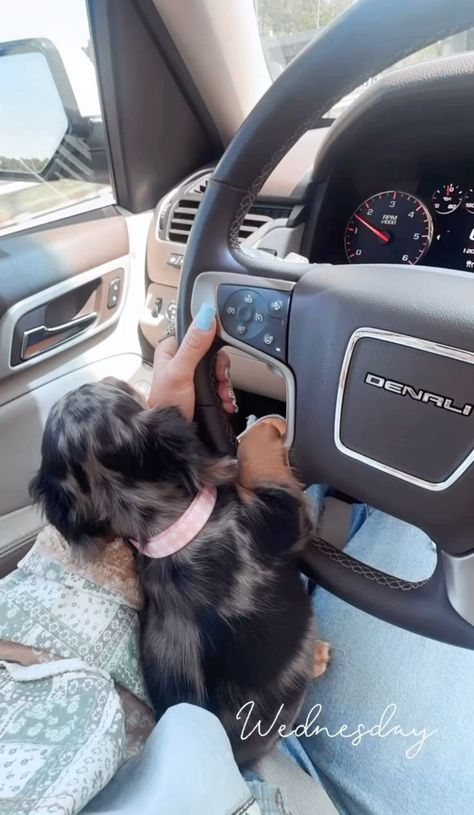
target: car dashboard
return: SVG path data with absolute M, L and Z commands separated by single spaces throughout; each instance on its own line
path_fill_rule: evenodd
M 343 190 L 333 196 L 333 204 L 327 204 L 328 210 L 321 215 L 320 230 L 314 234 L 311 255 L 311 261 L 336 264 L 353 263 L 425 265 L 474 272 L 474 166 L 460 168 L 434 168 L 420 177 L 395 178 L 391 180 L 384 177 L 367 187 L 354 186 L 350 192 Z
M 416 287 L 416 265 L 449 268 L 455 273 L 474 273 L 474 58 L 467 54 L 390 72 L 372 84 L 345 113 L 328 128 L 307 132 L 273 174 L 246 215 L 239 239 L 254 248 L 284 259 L 289 252 L 300 254 L 311 262 L 336 265 L 354 263 L 393 265 L 395 275 L 398 264 L 413 266 L 413 283 Z M 147 256 L 148 294 L 140 325 L 146 338 L 154 347 L 175 313 L 179 278 L 189 233 L 213 168 L 208 166 L 185 179 L 158 203 L 148 238 Z M 281 400 L 285 398 L 284 382 L 275 367 L 234 348 L 231 354 L 234 384 L 240 389 Z
M 420 264 L 469 272 L 474 271 L 474 106 L 472 98 L 473 60 L 470 54 L 415 66 L 388 74 L 373 85 L 347 114 L 333 125 L 317 159 L 310 221 L 305 238 L 307 255 L 311 261 L 323 263 Z

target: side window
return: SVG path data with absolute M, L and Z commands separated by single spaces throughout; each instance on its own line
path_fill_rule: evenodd
M 85 0 L 16 0 L 2 8 L 0 63 L 0 236 L 5 234 L 113 203 L 111 180 L 106 153 L 104 131 Z

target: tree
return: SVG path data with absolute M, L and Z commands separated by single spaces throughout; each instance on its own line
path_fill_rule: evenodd
M 326 26 L 352 4 L 353 0 L 255 0 L 260 31 L 262 38 L 291 34 Z

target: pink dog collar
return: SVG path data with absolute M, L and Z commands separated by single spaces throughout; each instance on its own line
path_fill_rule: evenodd
M 213 512 L 217 498 L 217 490 L 214 486 L 200 491 L 179 519 L 162 532 L 151 538 L 143 545 L 138 541 L 131 538 L 131 542 L 139 552 L 150 558 L 162 558 L 178 552 L 194 539 L 202 530 Z

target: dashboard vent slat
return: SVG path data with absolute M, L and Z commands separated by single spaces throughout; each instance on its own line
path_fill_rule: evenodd
M 198 208 L 201 200 L 185 199 L 180 199 L 174 206 L 171 212 L 171 216 L 169 220 L 168 235 L 169 240 L 182 244 L 186 244 Z
M 182 197 L 171 206 L 167 225 L 166 234 L 167 240 L 186 245 L 198 209 L 206 189 L 210 177 L 209 173 L 195 181 L 187 187 L 183 187 L 181 193 Z M 276 219 L 288 219 L 291 213 L 291 207 L 277 206 L 271 206 L 263 204 L 255 204 L 246 215 L 239 232 L 239 240 L 244 240 L 248 238 L 264 225 Z

